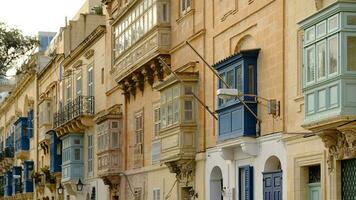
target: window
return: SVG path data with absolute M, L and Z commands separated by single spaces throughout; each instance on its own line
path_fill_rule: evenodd
M 101 71 L 101 83 L 104 84 L 104 68 L 102 68 Z
M 171 126 L 172 125 L 178 123 L 179 119 L 180 89 L 178 84 L 177 86 L 175 86 L 165 90 L 166 91 L 161 92 L 161 118 L 162 122 L 161 126 L 162 128 Z
M 329 39 L 329 74 L 333 74 L 337 72 L 338 62 L 338 37 L 336 36 Z
M 346 37 L 347 53 L 347 70 L 350 71 L 356 71 L 356 58 L 355 54 L 356 50 L 356 35 L 350 35 Z
M 92 135 L 88 135 L 88 176 L 93 176 L 93 137 Z
M 316 45 L 317 63 L 318 75 L 318 79 L 320 79 L 325 78 L 326 74 L 326 61 L 327 63 L 326 56 L 326 43 L 325 41 L 321 41 Z
M 135 144 L 141 144 L 143 139 L 143 114 L 144 113 L 140 112 L 135 115 Z
M 81 150 L 76 148 L 75 150 L 74 148 L 74 160 L 78 161 L 81 160 Z
M 320 38 L 326 35 L 326 21 L 323 21 L 316 25 L 316 37 L 319 38 Z
M 67 102 L 70 102 L 72 99 L 72 84 L 71 80 L 69 80 L 67 81 L 66 92 Z
M 254 67 L 253 65 L 249 65 L 248 68 L 248 94 L 255 94 L 255 86 L 254 79 L 255 81 L 254 74 Z M 238 81 L 237 79 L 237 84 L 236 88 L 240 91 L 242 91 L 242 83 L 238 83 L 242 81 L 242 73 L 238 73 L 236 77 L 237 77 Z M 240 67 L 239 69 L 241 69 Z M 237 69 L 236 71 L 238 71 Z
M 239 64 L 239 65 L 226 68 L 225 70 L 221 70 L 220 75 L 223 80 L 229 85 L 229 87 L 238 89 L 239 92 L 243 92 L 243 69 L 241 64 Z M 254 67 L 255 66 L 251 65 L 246 69 L 248 77 L 245 79 L 249 81 L 246 83 L 248 87 L 248 89 L 246 92 L 250 94 L 254 94 L 255 86 L 255 82 Z M 218 99 L 218 102 L 219 106 L 223 106 L 228 103 L 231 102 L 236 98 L 232 97 L 231 97 L 225 100 L 221 99 Z M 219 83 L 219 88 L 226 88 L 225 84 L 220 80 Z
M 99 152 L 107 150 L 109 147 L 109 124 L 108 120 L 97 125 L 98 141 L 98 150 Z
M 306 60 L 307 78 L 307 83 L 313 82 L 315 79 L 315 49 L 313 45 L 306 50 Z
M 153 200 L 160 200 L 160 189 L 158 188 L 156 189 L 154 189 L 153 192 Z
M 328 20 L 328 32 L 331 33 L 336 30 L 338 29 L 339 25 L 338 15 L 335 15 L 331 17 Z
M 113 148 L 118 148 L 119 146 L 119 133 L 115 131 L 112 131 L 111 133 L 112 145 L 111 143 L 112 147 Z
M 192 5 L 192 0 L 181 0 L 181 12 L 184 14 L 190 10 Z
M 134 188 L 134 200 L 141 200 L 142 198 L 142 188 Z
M 114 32 L 114 53 L 116 58 L 133 45 L 157 24 L 158 19 L 165 23 L 169 22 L 169 4 L 165 2 L 158 2 L 155 0 L 144 0 L 136 5 L 129 14 L 115 25 Z M 158 8 L 163 9 L 158 13 Z
M 239 168 L 239 199 L 242 200 L 252 200 L 253 198 L 253 167 L 251 166 L 244 166 Z
M 152 140 L 151 154 L 152 164 L 156 164 L 159 163 L 160 159 L 161 148 L 161 144 L 160 140 L 154 140 L 153 142 Z
M 93 68 L 92 64 L 88 66 L 88 97 L 94 96 L 94 75 Z
M 77 75 L 76 80 L 76 95 L 78 96 L 82 95 L 82 74 L 80 71 Z
M 153 115 L 154 115 L 153 118 L 154 119 L 153 122 L 154 125 L 153 130 L 153 135 L 154 139 L 158 138 L 159 134 L 160 126 L 160 120 L 161 122 L 160 115 L 160 107 L 158 106 L 154 106 Z

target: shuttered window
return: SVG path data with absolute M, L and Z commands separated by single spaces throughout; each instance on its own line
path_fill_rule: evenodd
M 158 188 L 156 189 L 154 189 L 153 192 L 153 200 L 160 200 L 160 189 Z
M 239 199 L 242 200 L 253 200 L 253 167 L 251 166 L 244 166 L 239 168 Z

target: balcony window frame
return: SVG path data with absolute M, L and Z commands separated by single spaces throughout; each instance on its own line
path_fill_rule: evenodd
M 160 128 L 161 124 L 161 116 L 160 105 L 159 103 L 154 105 L 153 106 L 153 136 L 152 134 L 153 138 L 154 139 L 158 139 L 159 135 Z
M 192 9 L 193 5 L 193 0 L 180 0 L 180 11 L 181 15 L 185 15 L 186 14 Z
M 82 70 L 80 69 L 78 73 L 76 75 L 76 97 L 78 97 L 82 95 L 83 85 Z
M 342 51 L 341 46 L 341 31 L 340 18 L 341 14 L 337 13 L 313 24 L 308 27 L 304 28 L 304 38 L 302 48 L 303 54 L 303 64 L 302 68 L 303 72 L 303 79 L 302 77 L 303 85 L 303 89 L 328 80 L 340 74 L 341 62 L 340 56 Z M 325 44 L 326 50 L 325 54 L 326 58 L 325 65 L 325 76 L 320 77 L 319 68 L 319 64 L 318 46 L 321 44 Z M 314 76 L 313 80 L 308 80 L 308 66 L 307 53 L 310 49 L 314 49 L 313 64 L 314 62 Z M 334 73 L 331 67 L 331 54 L 334 50 L 336 53 L 336 68 Z M 322 24 L 326 24 L 325 28 L 326 32 L 318 36 L 317 29 Z M 314 38 L 309 40 L 308 39 L 307 35 L 309 31 L 314 31 Z M 330 29 L 330 24 L 332 20 L 336 20 L 336 26 Z M 333 41 L 337 41 L 336 49 L 331 49 Z
M 89 135 L 87 136 L 88 148 L 88 152 L 87 150 L 88 155 L 86 156 L 88 156 L 87 161 L 87 175 L 88 177 L 92 177 L 94 174 L 94 144 L 93 135 Z
M 132 8 L 132 11 L 127 13 L 118 23 L 114 24 L 113 33 L 113 47 L 114 61 L 118 59 L 121 55 L 129 49 L 137 42 L 158 24 L 163 22 L 160 21 L 161 16 L 159 14 L 158 9 L 162 7 L 160 1 L 156 0 L 142 0 Z M 162 2 L 168 4 L 169 6 L 169 2 Z M 140 27 L 139 31 L 137 27 Z M 133 34 L 135 35 L 133 38 Z
M 134 144 L 137 145 L 143 144 L 144 136 L 144 114 L 142 109 L 134 114 Z
M 342 42 L 341 40 L 342 46 L 346 47 L 344 48 L 343 48 L 342 59 L 343 60 L 345 61 L 344 65 L 345 67 L 345 71 L 348 73 L 356 73 L 356 68 L 353 70 L 349 70 L 348 61 L 349 57 L 348 56 L 348 48 L 349 46 L 348 41 L 348 37 L 355 37 L 356 39 L 356 32 L 347 32 L 342 34 Z M 356 24 L 354 28 L 356 31 Z M 356 17 L 356 14 L 355 15 Z
M 94 64 L 92 63 L 88 65 L 87 72 L 87 96 L 90 97 L 94 96 L 95 88 L 93 87 L 95 87 L 94 83 L 95 81 L 94 68 Z
M 166 88 L 161 91 L 161 98 L 160 102 L 161 114 L 161 130 L 176 126 L 177 125 L 183 123 L 195 123 L 196 119 L 196 107 L 194 99 L 193 94 L 189 94 L 185 93 L 185 88 L 189 86 L 194 94 L 196 85 L 195 83 L 189 83 L 183 82 L 185 83 L 176 83 Z M 185 108 L 185 102 L 187 101 L 191 102 L 191 108 L 189 112 L 191 112 L 192 119 L 188 120 L 185 117 L 186 112 L 188 112 Z M 171 115 L 169 112 L 169 105 L 172 109 Z M 170 120 L 169 118 L 173 118 Z

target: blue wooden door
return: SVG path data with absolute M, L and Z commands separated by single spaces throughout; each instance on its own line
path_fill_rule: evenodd
M 274 172 L 267 172 L 263 173 L 263 196 L 264 200 L 282 200 L 282 171 L 276 171 Z

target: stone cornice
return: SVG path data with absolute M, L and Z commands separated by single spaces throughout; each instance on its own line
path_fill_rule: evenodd
M 87 53 L 86 50 L 90 47 L 100 38 L 105 34 L 106 30 L 106 29 L 104 25 L 100 25 L 79 44 L 67 57 L 66 56 L 63 62 L 65 67 L 71 64 L 75 59 L 83 54 Z
M 0 113 L 4 113 L 5 111 L 17 97 L 23 93 L 23 92 L 27 87 L 29 82 L 34 80 L 35 78 L 35 73 L 32 73 L 32 70 L 30 74 L 27 73 L 22 76 L 17 82 L 15 87 L 11 92 L 11 93 L 4 101 L 0 106 Z

